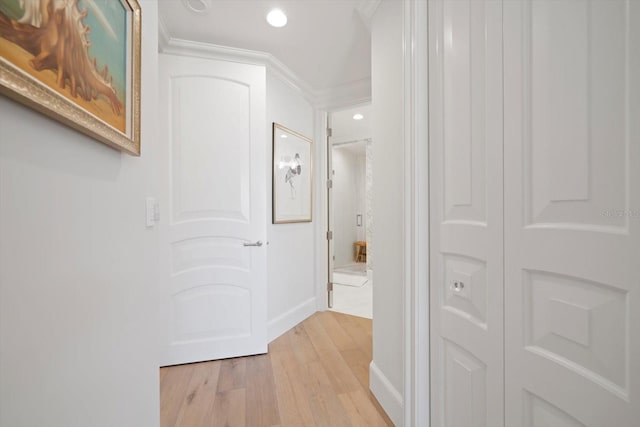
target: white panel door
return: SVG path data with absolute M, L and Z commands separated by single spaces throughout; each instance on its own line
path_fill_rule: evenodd
M 502 162 L 502 10 L 500 1 L 455 0 L 429 2 L 430 105 L 431 259 L 431 368 L 432 427 L 497 427 L 503 425 L 503 345 Z
M 266 178 L 265 71 L 264 67 L 162 54 L 160 60 L 161 84 L 161 100 L 165 114 L 159 124 L 169 141 L 169 215 L 167 228 L 164 232 L 169 276 L 166 285 L 163 313 L 165 320 L 165 344 L 161 364 L 171 365 L 267 352 L 266 329 L 266 188 Z M 249 246 L 259 241 L 263 246 Z
M 615 426 L 632 427 L 640 425 L 640 2 L 633 0 L 579 0 L 533 1 L 504 1 L 505 185 L 505 298 L 506 426 L 515 427 Z

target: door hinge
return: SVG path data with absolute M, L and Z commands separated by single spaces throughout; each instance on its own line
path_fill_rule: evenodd
M 329 292 L 333 291 L 333 284 L 332 282 L 328 282 L 327 285 L 327 289 Z
M 327 235 L 327 240 L 332 240 L 333 236 L 333 232 L 331 231 L 327 231 L 326 237 Z
M 333 184 L 331 179 L 327 180 L 327 189 L 332 189 Z
M 328 137 L 332 137 L 332 128 L 327 128 L 327 135 Z

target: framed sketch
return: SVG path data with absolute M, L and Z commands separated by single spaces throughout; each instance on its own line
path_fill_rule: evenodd
M 0 92 L 113 147 L 134 155 L 140 155 L 140 76 L 141 10 L 136 0 L 0 0 Z
M 273 139 L 273 223 L 312 222 L 312 140 L 281 125 L 273 123 L 272 133 Z

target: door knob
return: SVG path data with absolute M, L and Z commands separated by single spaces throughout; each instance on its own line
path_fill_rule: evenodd
M 453 291 L 460 292 L 464 287 L 464 283 L 459 281 L 454 281 L 451 287 Z
M 246 247 L 253 246 L 261 247 L 263 245 L 262 241 L 258 241 L 254 243 L 244 243 L 242 244 Z

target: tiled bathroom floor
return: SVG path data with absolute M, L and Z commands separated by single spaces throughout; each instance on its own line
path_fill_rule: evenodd
M 333 293 L 333 308 L 330 310 L 352 315 L 372 319 L 372 280 L 368 280 L 365 284 L 359 287 L 355 286 L 343 285 L 334 282 Z
M 334 269 L 334 273 L 358 274 L 362 274 L 366 275 L 366 270 L 367 264 L 363 262 L 361 263 L 356 263 L 344 266 L 339 267 Z

